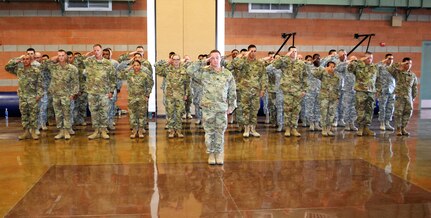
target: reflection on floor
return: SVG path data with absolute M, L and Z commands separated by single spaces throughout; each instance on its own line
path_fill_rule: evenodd
M 90 141 L 85 138 L 91 132 L 91 127 L 78 127 L 71 141 L 54 140 L 55 130 L 44 131 L 40 140 L 36 141 L 31 140 L 19 141 L 16 138 L 20 131 L 18 119 L 10 119 L 6 126 L 5 120 L 1 120 L 0 140 L 0 216 L 13 217 L 200 217 L 400 217 L 431 217 L 431 147 L 431 120 L 426 119 L 417 112 L 409 126 L 411 137 L 397 137 L 393 133 L 377 131 L 377 137 L 358 137 L 352 132 L 346 132 L 339 126 L 336 137 L 322 137 L 318 132 L 310 132 L 301 127 L 302 138 L 287 138 L 267 124 L 259 123 L 258 129 L 263 137 L 244 139 L 233 124 L 229 126 L 226 136 L 225 166 L 207 166 L 204 142 L 204 132 L 190 120 L 184 124 L 186 137 L 182 139 L 168 139 L 164 129 L 165 119 L 159 119 L 155 122 L 150 122 L 149 131 L 144 139 L 129 140 L 129 128 L 126 116 L 117 120 L 117 129 L 110 140 L 98 140 Z

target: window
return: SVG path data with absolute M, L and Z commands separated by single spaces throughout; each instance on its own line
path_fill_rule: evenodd
M 112 11 L 112 2 L 111 0 L 107 1 L 97 1 L 87 0 L 81 1 L 83 0 L 78 1 L 74 0 L 65 0 L 65 11 Z
M 292 13 L 293 11 L 293 9 L 292 4 L 265 4 L 249 3 L 249 13 Z

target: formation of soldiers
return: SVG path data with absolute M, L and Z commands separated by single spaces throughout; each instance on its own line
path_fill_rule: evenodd
M 406 128 L 412 114 L 413 102 L 418 92 L 416 75 L 411 71 L 412 61 L 408 56 L 398 63 L 394 63 L 392 54 L 387 54 L 381 62 L 373 64 L 373 53 L 367 52 L 362 58 L 348 57 L 344 50 L 332 50 L 322 60 L 319 54 L 307 55 L 304 60 L 294 46 L 289 47 L 287 54 L 280 56 L 270 52 L 267 57 L 259 59 L 256 56 L 257 46 L 251 45 L 239 52 L 236 48 L 228 55 L 221 57 L 220 66 L 230 72 L 233 76 L 235 85 L 235 110 L 232 115 L 244 137 L 261 137 L 256 129 L 261 97 L 265 102 L 266 122 L 272 124 L 280 132 L 285 130 L 284 135 L 300 137 L 297 121 L 301 118 L 302 126 L 309 126 L 309 131 L 321 131 L 323 136 L 335 136 L 334 127 L 343 126 L 346 131 L 357 131 L 358 136 L 368 135 L 372 136 L 376 134 L 369 128 L 373 116 L 374 106 L 377 98 L 379 105 L 379 116 L 380 130 L 396 131 L 396 135 L 410 135 Z M 131 138 L 144 137 L 148 111 L 148 98 L 154 84 L 152 77 L 153 69 L 151 63 L 144 59 L 144 47 L 138 46 L 134 52 L 121 55 L 117 61 L 112 59 L 112 50 L 95 43 L 92 51 L 84 55 L 59 49 L 56 56 L 50 58 L 29 47 L 25 55 L 11 59 L 4 69 L 18 76 L 18 92 L 24 132 L 18 139 L 34 138 L 38 139 L 40 129 L 47 130 L 47 124 L 54 115 L 56 126 L 59 131 L 54 139 L 68 139 L 74 134 L 73 126 L 86 125 L 86 109 L 88 104 L 91 114 L 91 122 L 94 132 L 87 138 L 92 139 L 100 138 L 109 139 L 109 131 L 115 130 L 116 99 L 123 80 L 128 82 L 128 106 L 130 114 Z M 201 54 L 194 63 L 186 55 L 182 61 L 179 54 L 171 52 L 168 59 L 155 62 L 155 74 L 164 78 L 162 86 L 169 138 L 184 137 L 182 130 L 182 119 L 191 118 L 190 106 L 193 102 L 195 108 L 196 124 L 205 126 L 205 119 L 202 114 L 207 113 L 212 99 L 204 97 L 210 82 L 202 82 L 199 72 L 204 73 L 210 68 L 219 68 L 211 65 L 211 57 Z M 390 124 L 394 118 L 395 128 Z M 220 99 L 226 103 L 228 99 Z

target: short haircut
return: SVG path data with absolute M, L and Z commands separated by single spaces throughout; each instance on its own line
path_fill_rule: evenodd
M 145 48 L 141 45 L 140 45 L 136 47 L 136 49 L 140 48 L 144 49 Z
M 47 57 L 49 60 L 49 55 L 45 54 L 43 54 L 42 57 Z
M 272 55 L 276 53 L 274 51 L 270 51 L 269 50 L 268 55 Z
M 250 44 L 247 49 L 249 52 L 251 48 L 257 48 L 254 44 Z
M 142 54 L 140 53 L 135 53 L 134 56 L 139 55 L 141 58 L 142 56 Z
M 243 52 L 246 52 L 248 50 L 244 48 L 240 50 L 241 54 Z
M 81 53 L 79 52 L 75 52 L 74 55 L 81 55 Z
M 137 60 L 135 60 L 134 59 L 133 64 L 136 62 L 137 62 L 141 65 L 142 65 L 141 61 Z
M 345 50 L 343 49 L 339 49 L 338 52 L 345 52 Z
M 68 56 L 73 55 L 73 52 L 71 51 L 67 51 L 66 53 Z
M 297 48 L 296 47 L 292 45 L 293 46 L 288 47 L 288 51 L 289 51 L 293 48 Z
M 95 44 L 94 43 L 93 48 L 95 47 L 99 47 L 101 48 L 103 47 L 99 44 Z
M 314 53 L 312 57 L 314 58 L 312 59 L 316 59 L 316 57 L 320 57 L 320 54 L 315 53 L 315 55 Z
M 236 51 L 239 52 L 237 49 L 234 49 L 230 52 L 232 53 Z
M 221 55 L 220 51 L 215 49 L 213 50 L 211 50 L 209 54 L 215 53 L 219 53 L 217 54 Z
M 373 53 L 369 51 L 365 52 L 366 55 L 372 55 Z
M 111 53 L 111 51 L 107 48 L 103 49 L 102 51 L 106 52 L 106 51 Z
M 409 61 L 413 60 L 409 57 L 404 57 L 402 61 L 402 62 Z
M 306 61 L 308 58 L 314 58 L 310 55 L 306 55 L 305 58 Z
M 333 64 L 335 68 L 336 64 L 336 63 L 332 61 L 328 61 L 330 62 L 327 62 L 326 67 L 327 67 L 331 64 Z
M 30 49 L 29 47 L 26 51 L 28 52 L 31 51 L 36 52 L 35 49 L 30 47 Z
M 393 55 L 389 53 L 385 55 L 385 58 L 388 58 L 389 56 L 393 56 Z
M 169 53 L 169 58 L 172 58 L 173 55 L 175 55 L 175 51 L 174 53 L 173 51 Z
M 332 54 L 333 53 L 337 51 L 334 49 L 330 49 L 328 53 L 328 54 Z
M 58 52 L 62 52 L 66 53 L 66 51 L 62 49 L 59 49 Z

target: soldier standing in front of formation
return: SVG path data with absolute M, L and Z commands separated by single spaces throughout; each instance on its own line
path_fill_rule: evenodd
M 32 58 L 28 55 L 23 55 L 23 56 L 16 58 L 11 59 L 5 67 L 5 70 L 13 74 L 17 75 L 18 79 L 18 89 L 17 93 L 19 98 L 19 109 L 20 109 L 22 125 L 24 129 L 24 133 L 18 137 L 21 140 L 31 137 L 35 140 L 39 139 L 36 133 L 38 126 L 39 107 L 38 102 L 43 94 L 42 78 L 40 72 L 40 70 L 36 67 L 31 65 Z
M 388 68 L 388 70 L 396 80 L 395 95 L 396 95 L 395 106 L 395 118 L 396 132 L 399 136 L 403 135 L 407 136 L 411 134 L 406 131 L 406 127 L 412 115 L 413 111 L 413 100 L 417 97 L 418 91 L 418 80 L 415 74 L 411 70 L 412 64 L 412 60 L 408 57 L 404 57 L 401 63 L 394 64 Z
M 287 137 L 293 136 L 300 137 L 301 135 L 297 130 L 299 115 L 301 108 L 301 99 L 305 96 L 307 88 L 307 81 L 306 83 L 307 75 L 304 61 L 297 60 L 297 50 L 295 46 L 289 47 L 287 55 L 273 62 L 274 67 L 283 71 L 281 79 L 280 86 L 283 92 L 284 100 L 284 114 L 285 126 L 286 130 L 284 134 Z
M 142 67 L 142 63 L 138 60 L 134 60 L 131 66 L 120 72 L 119 73 L 119 79 L 123 80 L 127 80 L 128 88 L 128 99 L 129 117 L 130 125 L 132 129 L 132 133 L 129 138 L 135 138 L 137 134 L 140 139 L 144 137 L 147 115 L 147 110 L 149 96 L 152 90 L 154 83 L 152 76 L 148 69 L 146 67 Z
M 241 99 L 240 107 L 242 107 L 243 116 L 243 120 L 244 130 L 243 137 L 249 137 L 250 134 L 255 137 L 260 137 L 260 134 L 256 131 L 257 119 L 257 114 L 260 107 L 260 98 L 264 96 L 267 88 L 268 80 L 264 62 L 256 58 L 256 45 L 248 45 L 248 52 L 244 56 L 235 58 L 232 62 L 233 68 L 238 69 L 238 77 L 241 78 L 237 85 L 241 87 Z
M 102 46 L 96 43 L 93 47 L 93 51 L 87 54 L 88 57 L 83 60 L 85 66 L 87 78 L 86 83 L 88 96 L 88 100 L 94 131 L 91 135 L 88 136 L 89 139 L 95 139 L 101 136 L 104 140 L 110 138 L 107 131 L 108 123 L 108 112 L 110 99 L 111 99 L 116 88 L 115 79 L 115 70 L 110 61 L 102 57 Z
M 336 114 L 340 89 L 340 84 L 341 79 L 339 75 L 335 73 L 335 69 L 336 65 L 333 61 L 328 61 L 326 67 L 326 68 L 319 67 L 314 69 L 313 76 L 317 78 L 321 81 L 321 86 L 319 96 L 321 117 L 322 131 L 322 136 L 334 136 L 335 134 L 331 131 L 331 127 L 333 123 L 336 118 Z
M 53 138 L 57 139 L 61 139 L 63 138 L 67 140 L 70 139 L 70 129 L 72 128 L 71 117 L 71 101 L 77 96 L 79 91 L 78 74 L 78 69 L 72 65 L 67 62 L 67 56 L 66 51 L 62 50 L 57 51 L 57 56 L 53 57 L 49 60 L 43 63 L 42 69 L 49 71 L 51 76 L 51 82 L 49 88 L 49 92 L 53 99 L 53 105 L 55 113 L 56 125 L 60 132 Z
M 230 71 L 220 65 L 221 55 L 217 49 L 210 52 L 210 57 L 205 61 L 195 63 L 189 67 L 187 71 L 191 78 L 201 83 L 204 90 L 200 105 L 203 113 L 203 122 L 205 133 L 205 142 L 209 156 L 208 160 L 208 164 L 224 164 L 224 133 L 227 127 L 227 114 L 232 113 L 236 106 L 236 88 L 234 78 Z M 211 64 L 207 67 L 207 61 Z
M 375 101 L 374 96 L 376 91 L 375 84 L 377 76 L 378 70 L 376 65 L 372 63 L 373 61 L 373 54 L 370 52 L 366 52 L 364 57 L 357 61 L 350 62 L 348 66 L 348 70 L 356 76 L 355 84 L 356 98 L 357 124 L 358 122 L 359 128 L 357 135 L 360 136 L 367 135 L 374 136 L 375 132 L 372 131 L 368 128 L 370 127 L 373 115 L 373 106 Z
M 393 131 L 395 129 L 389 124 L 393 117 L 395 97 L 394 93 L 396 84 L 395 79 L 388 71 L 387 68 L 391 66 L 394 58 L 392 54 L 386 54 L 385 59 L 378 64 L 378 73 L 376 82 L 377 96 L 379 104 L 379 116 L 378 118 L 380 122 L 380 130 L 384 131 L 387 130 Z
M 187 74 L 186 69 L 181 65 L 180 60 L 180 56 L 175 53 L 172 57 L 173 63 L 169 65 L 160 65 L 156 66 L 156 74 L 165 78 L 166 84 L 165 91 L 166 103 L 167 125 L 169 133 L 168 137 L 171 138 L 175 137 L 175 134 L 181 138 L 185 136 L 181 133 L 182 128 L 182 122 L 181 117 L 185 110 L 185 104 L 184 102 L 187 98 L 190 88 L 185 85 L 189 78 Z

